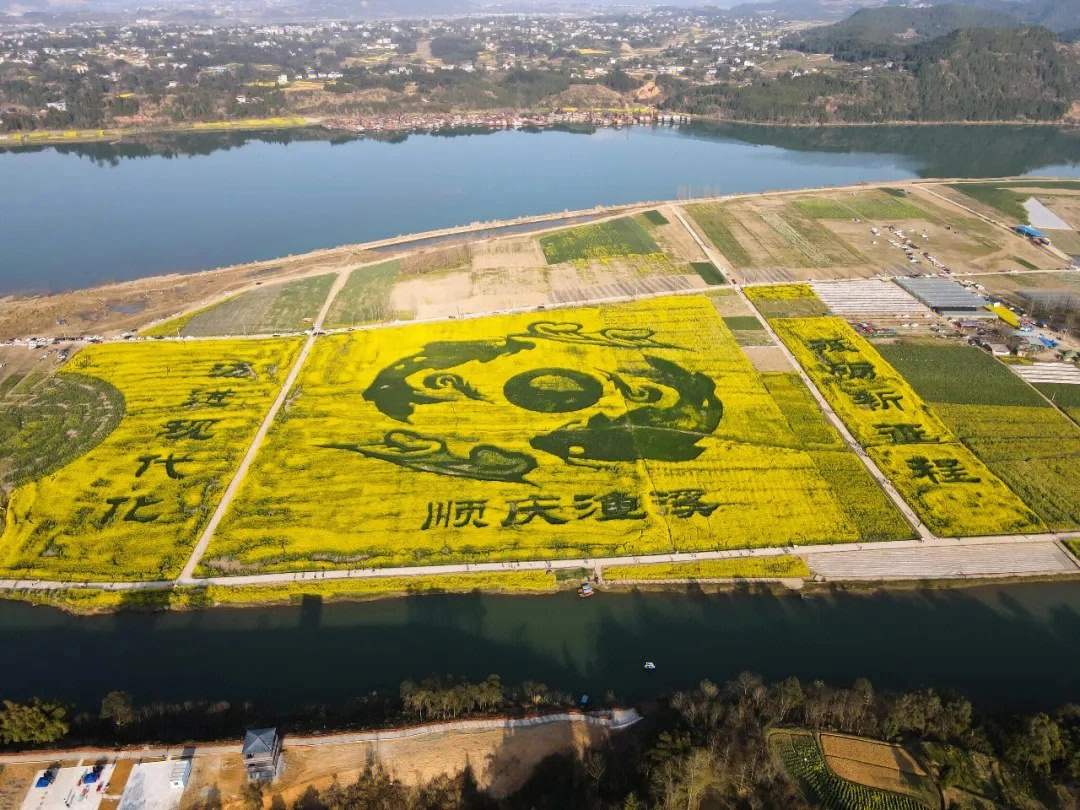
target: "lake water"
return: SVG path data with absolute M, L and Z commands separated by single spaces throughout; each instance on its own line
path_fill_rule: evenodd
M 0 293 L 68 289 L 174 271 L 190 271 L 469 223 L 603 205 L 713 193 L 747 192 L 934 176 L 996 176 L 1027 173 L 1080 177 L 1080 131 L 1041 127 L 988 126 L 805 128 L 695 125 L 681 128 L 602 129 L 589 134 L 560 131 L 413 136 L 394 142 L 366 139 L 333 140 L 323 131 L 159 137 L 148 143 L 77 145 L 0 151 L 0 186 L 7 202 L 0 220 Z
M 989 710 L 1043 710 L 1080 697 L 1080 589 L 1074 582 L 851 594 L 800 595 L 668 593 L 605 593 L 584 601 L 571 594 L 541 596 L 431 595 L 363 603 L 308 603 L 290 607 L 76 617 L 48 608 L 0 601 L 0 695 L 17 700 L 40 694 L 95 710 L 105 693 L 123 688 L 139 701 L 201 699 L 247 700 L 284 709 L 311 702 L 340 703 L 376 688 L 395 690 L 401 681 L 442 673 L 477 680 L 497 672 L 508 685 L 532 678 L 573 694 L 602 695 L 609 689 L 624 701 L 697 684 L 703 677 L 722 682 L 747 669 L 772 680 L 791 675 L 845 685 L 865 676 L 880 688 L 905 689 L 929 685 L 960 690 Z M 642 669 L 646 658 L 656 662 L 655 673 Z

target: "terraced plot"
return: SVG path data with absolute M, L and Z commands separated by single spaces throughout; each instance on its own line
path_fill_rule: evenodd
M 124 403 L 123 417 L 105 437 L 95 432 L 78 445 L 79 458 L 64 457 L 66 446 L 56 451 L 64 466 L 17 487 L 11 495 L 0 540 L 0 570 L 3 576 L 47 579 L 106 580 L 165 578 L 177 574 L 284 379 L 301 343 L 298 339 L 179 342 L 113 343 L 88 347 L 67 364 L 74 373 L 63 385 L 88 386 L 85 405 L 95 411 L 102 400 Z M 62 420 L 52 418 L 57 405 L 45 403 L 40 434 L 43 448 L 56 447 L 57 431 L 66 432 Z M 102 431 L 114 422 L 111 415 Z
M 619 305 L 376 330 L 320 339 L 203 560 L 205 572 L 279 571 L 305 568 L 568 557 L 871 539 L 876 531 L 844 507 L 846 473 L 822 472 L 816 452 L 840 459 L 847 452 L 830 437 L 813 443 L 793 428 L 771 391 L 780 382 L 763 383 L 705 297 L 683 296 Z

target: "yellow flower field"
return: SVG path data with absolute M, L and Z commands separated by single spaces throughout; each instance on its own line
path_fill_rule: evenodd
M 109 381 L 125 399 L 124 417 L 112 433 L 88 453 L 50 475 L 17 488 L 12 494 L 0 543 L 0 575 L 24 578 L 95 580 L 164 578 L 178 573 L 278 391 L 301 345 L 300 339 L 285 340 L 113 343 L 88 347 L 70 360 L 65 369 Z
M 604 580 L 610 582 L 645 581 L 761 578 L 765 579 L 786 578 L 807 578 L 812 574 L 802 558 L 788 555 L 773 557 L 736 558 L 695 562 L 615 566 L 604 569 Z
M 500 559 L 504 560 L 852 541 L 860 534 L 707 298 L 682 296 L 623 305 L 397 327 L 320 338 L 203 560 L 202 573 L 235 573 L 362 565 L 386 566 Z
M 1046 530 L 1041 521 L 992 471 L 955 437 L 929 405 L 920 398 L 903 377 L 840 317 L 777 318 L 772 321 L 775 330 L 810 376 L 845 424 L 932 531 L 947 536 L 1000 534 Z

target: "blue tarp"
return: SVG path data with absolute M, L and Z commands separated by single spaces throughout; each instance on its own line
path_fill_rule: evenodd
M 1029 225 L 1016 226 L 1015 230 L 1022 235 L 1034 238 L 1046 238 L 1046 235 L 1041 231 Z

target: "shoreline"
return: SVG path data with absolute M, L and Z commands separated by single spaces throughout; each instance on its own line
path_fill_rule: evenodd
M 358 138 L 400 138 L 412 135 L 469 134 L 489 134 L 502 131 L 531 131 L 609 129 L 631 128 L 639 126 L 674 127 L 697 123 L 702 124 L 776 128 L 840 128 L 982 126 L 1045 127 L 1080 130 L 1080 119 L 1030 120 L 946 120 L 924 121 L 903 120 L 871 121 L 764 121 L 696 115 L 691 113 L 651 111 L 647 113 L 604 109 L 585 113 L 601 117 L 584 120 L 532 120 L 513 125 L 502 119 L 496 125 L 487 121 L 502 114 L 465 112 L 449 115 L 467 119 L 456 123 L 443 123 L 446 114 L 431 114 L 433 123 L 419 123 L 396 127 L 380 127 L 327 122 L 323 116 L 283 116 L 276 118 L 197 122 L 139 128 L 111 127 L 93 129 L 39 130 L 23 133 L 0 133 L 0 151 L 30 147 L 106 143 L 137 143 L 140 139 L 159 136 L 216 134 L 309 129 Z M 534 119 L 545 114 L 524 110 L 508 113 L 513 117 Z M 646 116 L 649 120 L 632 120 Z
M 839 593 L 869 596 L 879 593 L 907 593 L 917 591 L 939 591 L 962 592 L 974 588 L 1080 582 L 1080 572 L 1065 574 L 1002 575 L 998 576 L 881 580 L 829 580 L 768 577 L 690 578 L 667 580 L 629 580 L 593 585 L 598 596 L 642 594 L 692 594 L 708 596 L 731 595 L 765 595 L 815 598 Z M 402 588 L 380 593 L 357 593 L 323 594 L 305 593 L 303 587 L 277 598 L 216 601 L 155 602 L 96 605 L 65 601 L 70 592 L 55 591 L 11 590 L 0 591 L 0 604 L 9 602 L 54 609 L 75 617 L 87 617 L 132 614 L 190 613 L 201 611 L 299 608 L 307 599 L 318 599 L 321 604 L 361 604 L 428 596 L 465 596 L 476 594 L 516 597 L 560 596 L 576 591 L 578 584 L 577 578 L 557 582 L 550 588 L 523 588 L 475 587 L 458 590 L 413 590 Z M 165 594 L 186 590 L 196 597 L 205 586 L 184 586 L 179 588 L 162 588 L 156 593 Z M 104 590 L 77 587 L 71 590 L 106 594 L 116 593 Z

